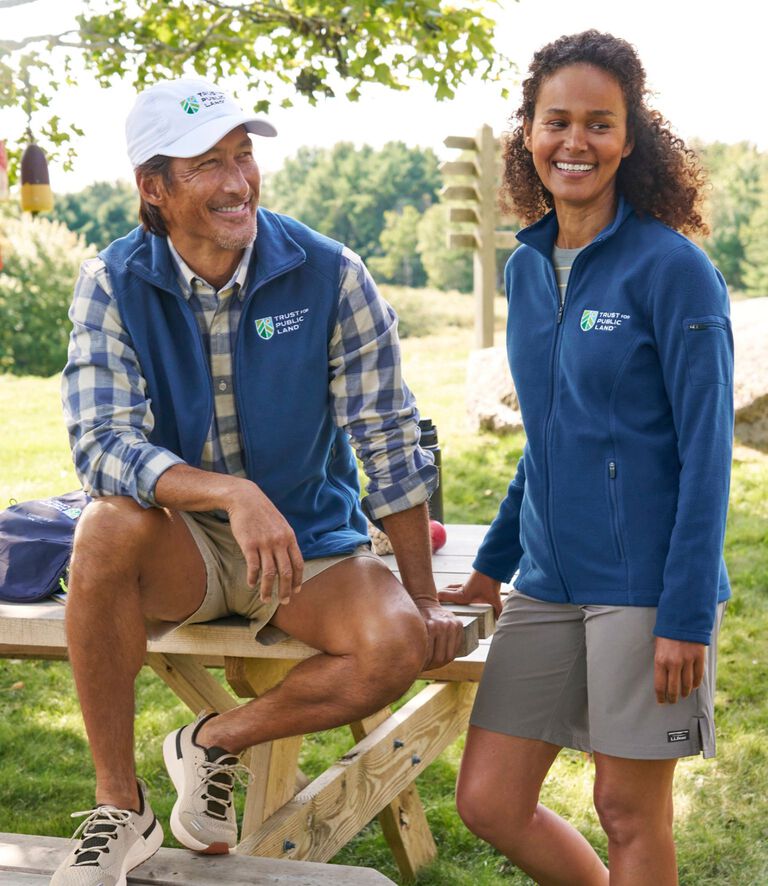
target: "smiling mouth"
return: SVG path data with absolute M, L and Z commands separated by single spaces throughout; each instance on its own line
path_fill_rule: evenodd
M 245 201 L 231 206 L 211 207 L 214 212 L 226 214 L 234 214 L 242 212 L 247 209 L 250 204 L 250 201 Z
M 595 168 L 596 164 L 586 163 L 573 163 L 560 161 L 556 161 L 554 164 L 557 169 L 566 172 L 588 172 Z

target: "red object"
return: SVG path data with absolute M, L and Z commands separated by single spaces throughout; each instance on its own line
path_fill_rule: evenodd
M 446 530 L 443 524 L 435 520 L 431 520 L 429 522 L 432 553 L 435 553 L 445 545 L 447 538 Z

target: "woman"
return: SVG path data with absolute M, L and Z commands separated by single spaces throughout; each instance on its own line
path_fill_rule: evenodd
M 695 157 L 645 103 L 645 72 L 631 45 L 610 35 L 589 31 L 561 38 L 540 50 L 532 61 L 514 131 L 505 149 L 505 190 L 513 209 L 529 223 L 507 267 L 508 354 L 528 438 L 523 456 L 464 587 L 443 593 L 443 599 L 491 603 L 501 612 L 499 587 L 519 569 L 514 591 L 504 604 L 473 713 L 457 788 L 458 811 L 470 829 L 501 851 L 540 884 L 676 884 L 677 878 L 672 826 L 672 784 L 677 757 L 713 753 L 714 642 L 729 588 L 722 557 L 731 458 L 732 412 L 732 346 L 726 289 L 720 273 L 684 234 L 706 231 L 698 207 L 703 175 Z M 608 839 L 609 871 L 576 829 L 538 802 L 541 785 L 562 746 L 591 752 L 595 762 L 595 805 Z

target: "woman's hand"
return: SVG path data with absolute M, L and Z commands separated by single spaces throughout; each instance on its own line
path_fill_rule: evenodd
M 500 592 L 501 583 L 477 571 L 473 571 L 467 581 L 462 584 L 452 584 L 438 591 L 439 601 L 444 602 L 458 604 L 486 603 L 492 606 L 496 619 L 501 614 L 502 606 Z
M 694 690 L 700 686 L 703 679 L 707 647 L 703 644 L 657 637 L 655 643 L 654 678 L 654 687 L 658 703 L 662 704 L 666 703 L 675 704 L 680 697 L 685 698 Z

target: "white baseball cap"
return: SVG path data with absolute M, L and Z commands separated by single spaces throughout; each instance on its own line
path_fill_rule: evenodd
M 249 132 L 273 138 L 277 133 L 273 125 L 266 120 L 243 111 L 235 101 L 215 85 L 203 80 L 191 79 L 159 82 L 140 93 L 126 120 L 126 136 L 129 159 L 134 169 L 156 155 L 184 158 L 196 156 L 207 151 L 229 132 L 241 125 Z

